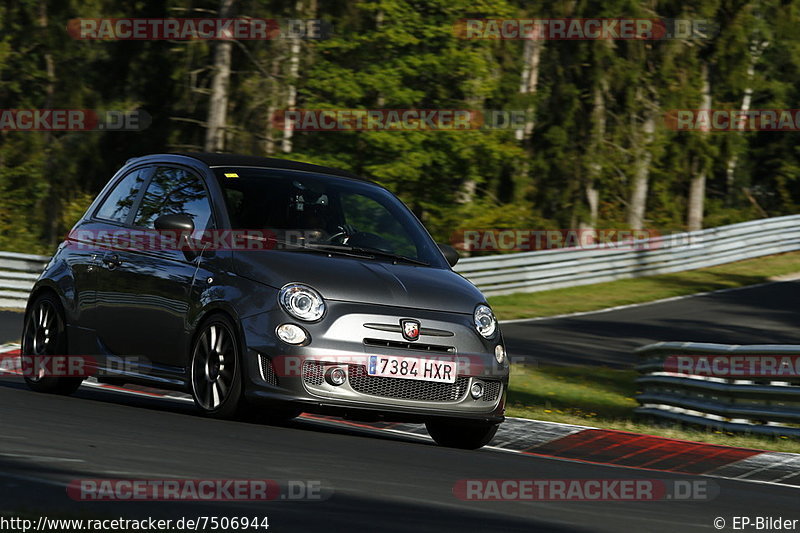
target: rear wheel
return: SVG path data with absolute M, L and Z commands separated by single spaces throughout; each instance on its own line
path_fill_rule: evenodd
M 21 353 L 23 357 L 29 358 L 30 365 L 23 365 L 25 382 L 33 390 L 39 392 L 62 394 L 68 395 L 76 391 L 81 385 L 83 378 L 77 377 L 63 377 L 47 376 L 46 358 L 56 356 L 67 356 L 66 326 L 62 306 L 56 297 L 51 294 L 43 294 L 35 299 L 26 318 L 23 330 Z
M 464 449 L 477 449 L 482 447 L 489 443 L 496 434 L 499 424 L 495 424 L 483 422 L 466 422 L 443 421 L 434 420 L 426 422 L 426 427 L 430 435 L 438 445 L 448 447 Z
M 231 418 L 236 412 L 241 402 L 242 392 L 242 383 L 240 367 L 241 351 L 233 325 L 228 319 L 220 315 L 211 318 L 202 325 L 194 341 L 190 366 L 190 376 L 192 396 L 199 409 L 206 415 L 219 418 Z

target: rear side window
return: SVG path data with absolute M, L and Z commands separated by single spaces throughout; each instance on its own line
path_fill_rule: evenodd
M 147 176 L 149 169 L 145 168 L 134 171 L 128 174 L 117 184 L 98 209 L 95 215 L 96 217 L 104 220 L 122 223 L 126 222 L 134 203 L 137 198 Z
M 159 167 L 154 174 L 141 202 L 139 209 L 136 215 L 134 225 L 143 228 L 153 229 L 155 220 L 161 216 L 172 214 L 187 214 L 193 219 L 196 235 L 205 230 L 209 229 L 212 217 L 212 210 L 208 195 L 202 182 L 197 176 L 183 169 L 167 167 Z

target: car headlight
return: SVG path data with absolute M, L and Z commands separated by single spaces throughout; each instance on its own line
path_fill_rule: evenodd
M 491 338 L 495 333 L 497 329 L 497 321 L 490 307 L 483 305 L 476 306 L 474 313 L 474 323 L 477 330 L 484 338 Z
M 325 312 L 326 306 L 322 296 L 316 291 L 310 287 L 300 284 L 287 284 L 280 290 L 278 299 L 282 307 L 291 315 L 298 319 L 306 321 L 315 321 L 321 318 Z

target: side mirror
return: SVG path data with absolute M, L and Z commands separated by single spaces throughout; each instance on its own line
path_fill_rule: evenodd
M 437 244 L 440 250 L 451 267 L 456 265 L 460 257 L 458 253 L 452 246 L 445 244 Z
M 184 214 L 171 214 L 169 215 L 163 215 L 157 218 L 154 222 L 155 229 L 159 231 L 169 231 L 184 232 L 190 234 L 195 230 L 192 218 L 188 215 Z
M 154 228 L 158 231 L 163 231 L 174 232 L 181 237 L 178 245 L 187 260 L 192 261 L 197 258 L 199 254 L 192 244 L 192 234 L 195 228 L 193 220 L 189 215 L 183 214 L 171 214 L 158 217 L 154 222 Z

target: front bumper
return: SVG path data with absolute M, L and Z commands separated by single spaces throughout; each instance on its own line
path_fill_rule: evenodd
M 433 418 L 469 419 L 476 421 L 501 422 L 503 418 L 509 369 L 507 362 L 499 365 L 493 356 L 496 345 L 503 343 L 500 333 L 492 340 L 483 339 L 474 329 L 470 315 L 329 301 L 327 315 L 317 324 L 298 323 L 278 308 L 242 321 L 247 347 L 245 357 L 245 394 L 251 402 L 292 403 L 307 411 L 365 419 L 380 419 L 396 421 L 422 421 Z M 371 355 L 396 355 L 434 361 L 449 360 L 457 363 L 457 379 L 453 384 L 366 375 L 366 360 Z M 287 345 L 275 337 L 275 328 L 282 323 L 296 323 L 308 331 L 312 341 L 302 347 Z M 402 318 L 413 318 L 421 322 L 422 333 L 418 341 L 407 342 L 398 328 Z M 348 380 L 337 387 L 325 380 L 326 371 L 336 366 L 346 371 Z M 484 385 L 484 395 L 478 399 L 472 396 L 469 389 L 478 380 Z

